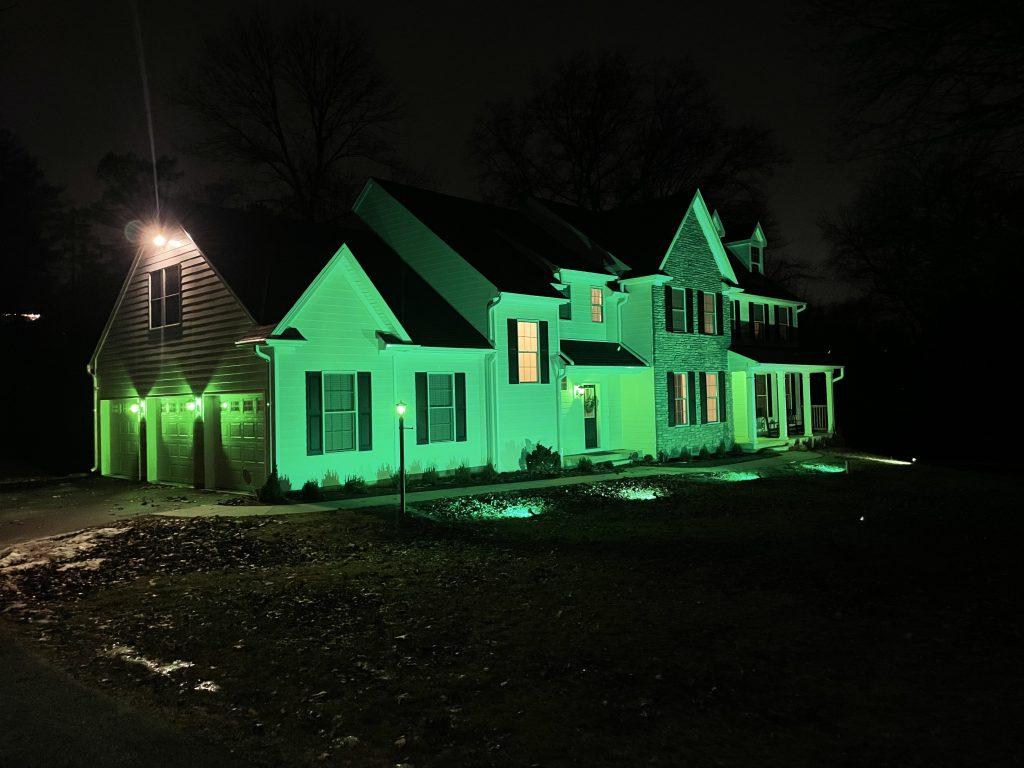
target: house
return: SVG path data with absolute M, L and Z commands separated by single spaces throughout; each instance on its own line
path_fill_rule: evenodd
M 598 216 L 540 200 L 507 209 L 385 181 L 369 180 L 345 221 L 333 226 L 299 224 L 261 214 L 194 205 L 178 206 L 172 221 L 144 237 L 89 366 L 94 382 L 97 469 L 104 474 L 205 487 L 247 490 L 260 487 L 271 467 L 296 487 L 308 480 L 335 486 L 354 476 L 371 482 L 392 476 L 398 464 L 397 404 L 407 406 L 406 464 L 410 473 L 492 465 L 499 471 L 520 469 L 536 444 L 554 447 L 567 465 L 586 457 L 620 462 L 634 455 L 678 455 L 739 445 L 754 450 L 833 431 L 831 390 L 836 367 L 795 347 L 797 315 L 805 306 L 762 275 L 765 242 L 759 226 L 746 241 L 727 241 L 720 217 L 708 210 L 700 193 L 685 203 L 672 199 Z

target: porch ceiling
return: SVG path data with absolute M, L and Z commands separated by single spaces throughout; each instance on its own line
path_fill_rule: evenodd
M 842 366 L 841 362 L 832 359 L 829 353 L 818 350 L 810 350 L 799 348 L 794 348 L 763 346 L 745 346 L 735 345 L 730 348 L 729 352 L 751 362 L 772 365 L 787 365 L 818 366 L 831 369 Z

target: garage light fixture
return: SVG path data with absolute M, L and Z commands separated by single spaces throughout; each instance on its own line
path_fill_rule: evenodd
M 155 246 L 159 247 L 163 247 L 167 242 L 167 238 L 162 234 L 159 233 L 153 237 L 152 241 Z
M 193 401 L 188 401 L 185 405 L 186 409 L 189 411 L 195 411 L 196 409 L 196 403 Z
M 141 405 L 138 403 L 132 403 L 129 407 L 130 413 L 137 415 L 141 412 Z
M 220 408 L 223 410 L 228 410 L 229 406 L 229 402 L 226 400 L 222 400 L 220 404 Z

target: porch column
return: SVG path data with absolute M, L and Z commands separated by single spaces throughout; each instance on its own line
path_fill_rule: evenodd
M 749 443 L 755 448 L 758 440 L 756 405 L 755 374 L 752 370 L 745 373 L 746 379 L 746 397 L 747 401 L 746 414 L 747 426 Z
M 827 415 L 827 428 L 828 434 L 833 434 L 835 430 L 833 394 L 833 375 L 834 371 L 831 369 L 825 373 L 825 380 L 826 384 L 825 389 L 826 393 Z
M 812 417 L 812 411 L 810 381 L 810 373 L 806 372 L 801 374 L 802 392 L 802 405 L 803 415 L 804 437 L 811 437 L 813 432 Z
M 785 372 L 774 372 L 776 395 L 776 414 L 779 426 L 779 438 L 783 440 L 788 439 L 788 415 L 786 405 L 786 397 Z

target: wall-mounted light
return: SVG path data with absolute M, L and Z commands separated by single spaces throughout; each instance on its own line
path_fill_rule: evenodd
M 196 409 L 196 403 L 193 401 L 189 401 L 185 404 L 185 408 L 189 411 L 195 411 Z
M 580 385 L 574 385 L 574 389 L 573 389 L 575 396 L 579 397 L 583 397 L 585 393 L 585 388 Z
M 159 247 L 163 247 L 167 242 L 167 238 L 162 234 L 158 234 L 153 237 L 152 241 L 155 246 Z
M 229 402 L 225 400 L 222 400 L 220 404 L 220 408 L 223 410 L 228 410 L 229 406 Z

